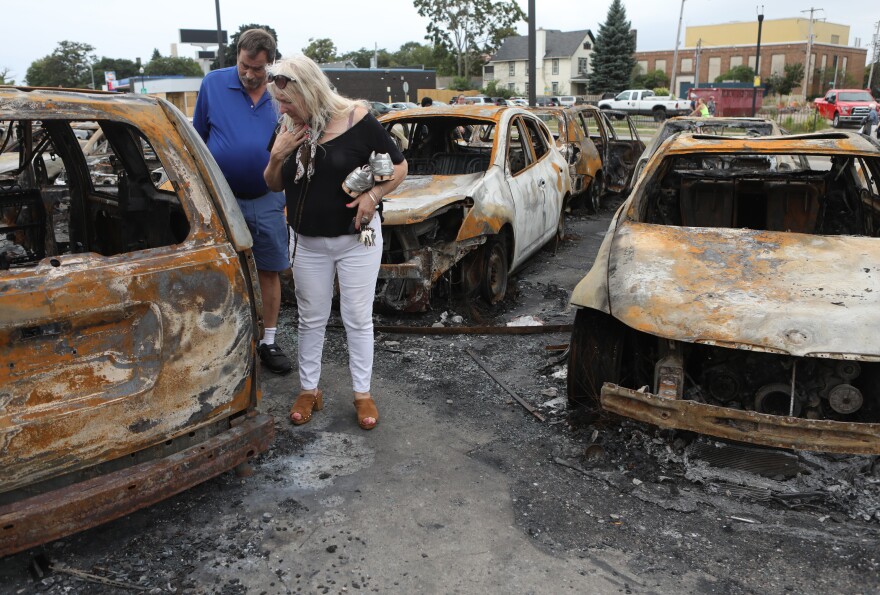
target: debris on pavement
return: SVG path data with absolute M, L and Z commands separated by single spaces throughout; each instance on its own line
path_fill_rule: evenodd
M 545 421 L 544 416 L 539 413 L 534 407 L 518 395 L 498 378 L 487 366 L 472 349 L 467 348 L 466 351 L 482 369 L 519 403 L 535 417 L 541 421 Z

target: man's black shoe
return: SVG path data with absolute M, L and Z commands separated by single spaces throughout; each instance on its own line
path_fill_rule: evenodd
M 257 349 L 260 358 L 263 364 L 271 371 L 280 374 L 288 373 L 292 368 L 291 362 L 278 345 L 276 343 L 259 345 Z

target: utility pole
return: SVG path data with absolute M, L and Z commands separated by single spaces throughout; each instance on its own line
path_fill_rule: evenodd
M 674 49 L 673 62 L 670 79 L 670 90 L 673 97 L 677 97 L 678 91 L 676 87 L 676 76 L 678 56 L 678 52 L 682 22 L 683 18 L 683 12 L 685 0 L 681 0 L 681 4 L 680 13 Z
M 701 51 L 701 47 L 702 39 L 700 38 L 697 43 L 695 53 L 695 76 L 694 87 L 695 89 L 699 88 L 700 64 Z
M 880 54 L 878 51 L 878 42 L 880 42 L 880 21 L 874 24 L 876 25 L 872 48 L 872 59 L 867 86 L 870 93 L 873 74 L 874 66 L 877 61 Z
M 220 11 L 220 7 L 219 0 L 215 0 L 215 4 L 217 25 L 218 56 L 219 63 L 219 67 L 222 68 L 225 66 L 224 61 L 224 48 L 221 25 Z
M 811 7 L 809 10 L 800 11 L 804 13 L 809 12 L 810 16 L 809 29 L 807 43 L 805 68 L 805 72 L 803 88 L 803 100 L 805 104 L 807 100 L 807 96 L 810 85 L 812 71 L 811 64 L 811 58 L 813 38 L 813 31 L 814 13 L 820 11 L 824 11 L 824 9 Z
M 536 41 L 536 24 L 535 0 L 528 0 L 528 74 L 527 78 L 528 86 L 528 103 L 532 106 L 536 105 Z

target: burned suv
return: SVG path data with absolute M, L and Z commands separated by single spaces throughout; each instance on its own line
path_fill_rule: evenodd
M 0 490 L 0 555 L 9 554 L 101 523 L 158 501 L 238 465 L 267 448 L 273 434 L 272 418 L 255 413 L 259 395 L 254 345 L 261 332 L 261 308 L 250 236 L 235 200 L 211 155 L 184 116 L 169 103 L 152 98 L 72 91 L 0 87 L 0 157 L 13 164 L 0 174 Z
M 573 292 L 572 303 L 579 308 L 571 341 L 568 383 L 570 400 L 661 426 L 770 446 L 847 453 L 880 454 L 880 342 L 875 331 L 880 304 L 880 155 L 877 143 L 853 132 L 794 136 L 725 138 L 708 135 L 676 136 L 668 139 L 648 162 L 631 195 L 615 215 L 591 270 Z

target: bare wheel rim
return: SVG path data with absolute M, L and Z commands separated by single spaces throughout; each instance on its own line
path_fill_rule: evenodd
M 485 270 L 485 278 L 483 282 L 483 291 L 485 299 L 491 304 L 499 303 L 505 296 L 507 283 L 507 265 L 504 247 L 502 241 L 496 240 L 490 240 L 490 244 L 486 247 L 487 251 Z

